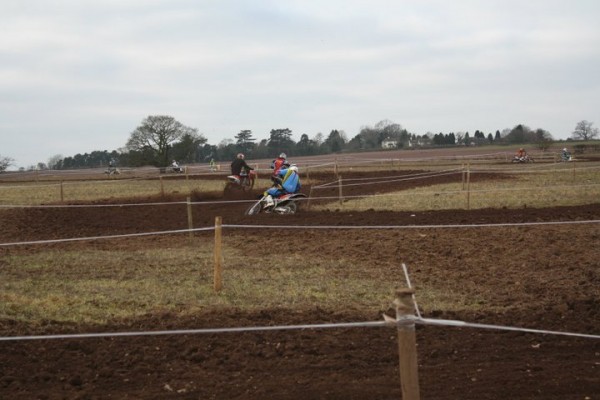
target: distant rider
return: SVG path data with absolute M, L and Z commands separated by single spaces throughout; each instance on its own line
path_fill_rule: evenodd
M 178 172 L 182 171 L 181 170 L 181 169 L 179 165 L 176 161 L 177 160 L 173 160 L 171 165 L 173 170 L 173 171 Z
M 570 161 L 571 159 L 571 155 L 567 148 L 563 148 L 561 154 L 561 159 L 564 161 Z
M 281 168 L 273 179 L 277 184 L 264 192 L 265 200 L 265 206 L 268 207 L 274 205 L 274 197 L 276 198 L 284 194 L 291 193 L 296 193 L 300 191 L 301 187 L 300 178 L 298 172 L 298 168 L 294 163 L 288 168 Z
M 287 164 L 286 154 L 282 152 L 277 158 L 272 161 L 271 165 L 271 169 L 273 169 L 272 176 L 276 177 L 279 171 L 285 166 L 289 166 L 288 162 Z
M 243 169 L 247 171 L 253 170 L 253 168 L 248 165 L 245 160 L 245 157 L 243 153 L 239 153 L 236 157 L 231 164 L 231 174 L 239 177 Z
M 519 148 L 519 149 L 516 153 L 515 157 L 519 159 L 520 160 L 524 160 L 527 155 L 526 151 L 522 148 Z

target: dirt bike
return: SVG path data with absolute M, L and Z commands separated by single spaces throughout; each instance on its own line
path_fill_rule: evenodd
M 512 160 L 513 163 L 530 163 L 534 162 L 534 159 L 527 155 L 520 157 L 515 155 L 515 156 Z
M 285 193 L 273 199 L 273 205 L 267 205 L 265 196 L 264 195 L 245 212 L 245 215 L 254 215 L 262 212 L 266 213 L 289 214 L 293 214 L 299 209 L 298 200 L 308 197 L 304 194 L 300 193 Z
M 561 152 L 561 161 L 563 162 L 567 162 L 572 161 L 572 157 L 570 153 L 566 152 L 567 153 L 563 152 L 562 154 Z
M 239 175 L 231 175 L 227 176 L 228 181 L 225 190 L 227 191 L 231 189 L 240 189 L 243 191 L 250 191 L 254 186 L 255 181 L 256 177 L 256 172 L 253 170 L 242 170 Z
M 120 170 L 118 168 L 114 167 L 108 167 L 104 172 L 105 174 L 110 175 L 118 175 L 120 174 Z

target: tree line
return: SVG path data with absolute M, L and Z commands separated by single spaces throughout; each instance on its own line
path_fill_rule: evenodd
M 498 130 L 493 134 L 476 130 L 471 136 L 469 132 L 430 133 L 419 135 L 409 132 L 400 125 L 388 120 L 383 120 L 372 126 L 363 127 L 358 134 L 349 139 L 344 131 L 334 129 L 326 136 L 318 132 L 312 139 L 306 134 L 302 134 L 297 142 L 293 140 L 291 130 L 287 128 L 271 129 L 268 139 L 256 140 L 251 130 L 242 130 L 229 139 L 225 139 L 216 145 L 209 144 L 204 136 L 197 129 L 186 126 L 171 116 L 165 115 L 155 115 L 146 117 L 131 134 L 124 148 L 110 151 L 105 150 L 65 157 L 58 155 L 52 157 L 46 166 L 40 162 L 36 168 L 69 169 L 114 165 L 132 167 L 148 165 L 163 167 L 169 165 L 173 159 L 184 164 L 231 160 L 240 152 L 245 154 L 248 159 L 274 158 L 283 151 L 289 156 L 305 156 L 347 152 L 369 151 L 382 149 L 408 149 L 432 147 L 499 144 L 516 145 L 534 145 L 541 149 L 547 148 L 553 141 L 552 135 L 544 129 L 532 129 L 520 123 L 511 129 Z M 584 120 L 577 123 L 572 135 L 573 139 L 590 140 L 598 137 L 598 129 L 593 127 L 593 123 Z

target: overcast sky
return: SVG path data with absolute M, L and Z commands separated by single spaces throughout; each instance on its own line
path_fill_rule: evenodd
M 114 150 L 124 146 L 131 132 L 149 115 L 171 115 L 186 126 L 197 128 L 212 145 L 233 137 L 241 130 L 250 129 L 258 140 L 269 137 L 270 129 L 290 128 L 296 141 L 304 132 L 311 138 L 320 131 L 326 136 L 332 129 L 344 130 L 350 139 L 364 128 L 387 118 L 415 134 L 483 131 L 487 134 L 520 124 L 549 131 L 556 139 L 569 137 L 577 122 L 585 119 L 600 127 L 600 1 L 590 0 L 357 1 L 127 0 L 0 0 L 0 155 L 15 158 L 17 166 L 29 166 L 58 154 L 68 156 L 98 150 Z

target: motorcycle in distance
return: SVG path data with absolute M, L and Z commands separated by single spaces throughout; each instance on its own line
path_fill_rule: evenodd
M 564 151 L 561 154 L 561 161 L 564 162 L 568 162 L 572 161 L 572 157 L 570 153 L 567 151 L 562 150 Z
M 118 168 L 114 167 L 109 167 L 103 172 L 106 174 L 110 176 L 111 175 L 118 175 L 120 174 L 120 170 Z
M 255 181 L 256 177 L 256 172 L 253 170 L 242 169 L 239 175 L 231 175 L 227 176 L 228 181 L 225 188 L 225 191 L 228 191 L 232 189 L 240 189 L 245 192 L 246 191 L 250 191 L 254 186 Z
M 533 163 L 534 161 L 534 159 L 528 155 L 527 154 L 524 156 L 520 157 L 515 155 L 513 159 L 512 158 L 512 163 Z
M 273 205 L 267 206 L 265 200 L 266 196 L 264 195 L 245 212 L 245 215 L 254 215 L 262 212 L 266 213 L 289 214 L 293 214 L 299 209 L 298 200 L 308 197 L 304 194 L 300 193 L 285 193 L 273 199 Z

